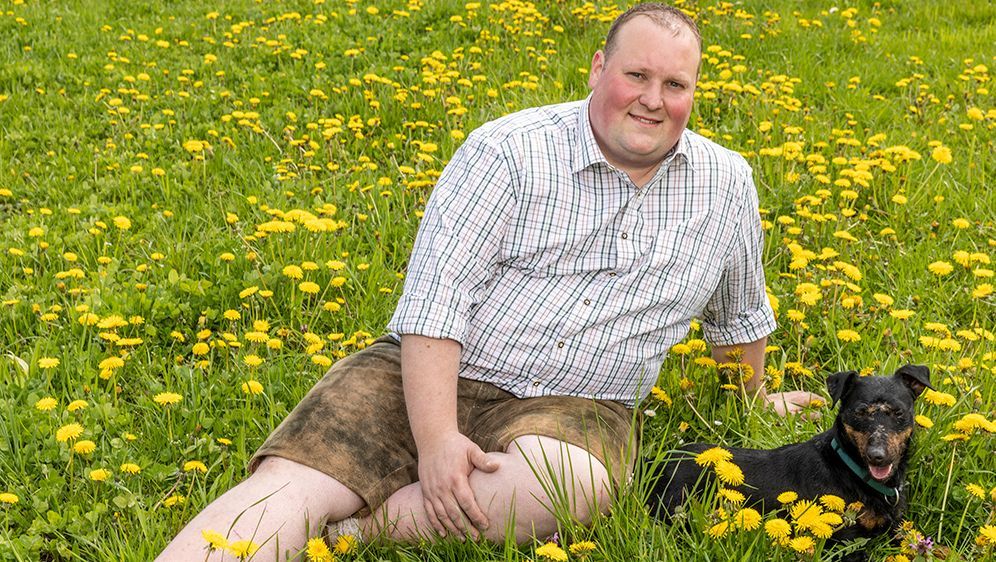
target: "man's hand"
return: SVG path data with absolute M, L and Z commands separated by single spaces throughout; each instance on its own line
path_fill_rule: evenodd
M 465 436 L 457 432 L 446 434 L 423 445 L 419 450 L 418 474 L 428 521 L 441 536 L 451 532 L 456 538 L 468 533 L 476 539 L 479 530 L 487 529 L 489 521 L 479 506 L 469 483 L 469 474 L 475 469 L 491 473 L 499 468 L 498 462 Z
M 818 394 L 805 391 L 791 391 L 763 395 L 762 399 L 781 416 L 785 416 L 790 413 L 795 414 L 807 409 L 815 407 L 820 407 L 826 404 L 826 399 Z M 818 419 L 820 416 L 818 412 L 809 412 L 807 415 L 812 419 Z

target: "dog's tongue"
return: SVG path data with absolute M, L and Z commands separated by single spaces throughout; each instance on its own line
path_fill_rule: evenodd
M 893 464 L 888 465 L 883 467 L 869 466 L 869 470 L 872 477 L 879 481 L 883 481 L 888 478 L 891 473 Z

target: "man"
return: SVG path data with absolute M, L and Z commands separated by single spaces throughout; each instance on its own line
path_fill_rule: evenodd
M 171 543 L 160 560 L 192 559 L 203 552 L 202 529 L 227 530 L 239 513 L 230 537 L 264 543 L 258 559 L 298 550 L 328 522 L 346 521 L 346 531 L 408 539 L 426 535 L 480 536 L 501 542 L 510 529 L 519 542 L 555 531 L 554 503 L 582 522 L 608 506 L 611 482 L 626 478 L 633 457 L 630 408 L 650 391 L 668 349 L 686 335 L 691 318 L 700 316 L 717 361 L 738 347 L 755 374 L 745 386 L 781 413 L 799 410 L 817 396 L 802 392 L 766 395 L 762 382 L 764 347 L 775 321 L 764 291 L 757 195 L 745 160 L 685 129 L 691 111 L 702 46 L 694 22 L 674 8 L 648 3 L 633 8 L 617 19 L 591 63 L 588 100 L 528 110 L 488 123 L 469 136 L 445 170 L 427 206 L 411 258 L 405 290 L 389 327 L 400 335 L 400 344 L 383 340 L 335 365 L 258 451 L 251 465 L 255 473 L 204 509 Z

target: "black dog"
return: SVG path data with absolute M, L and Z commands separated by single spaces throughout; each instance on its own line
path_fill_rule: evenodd
M 729 448 L 733 456 L 732 462 L 742 469 L 746 483 L 736 489 L 745 495 L 747 505 L 770 511 L 780 506 L 776 496 L 786 491 L 795 491 L 800 499 L 815 499 L 826 494 L 836 495 L 849 503 L 857 501 L 864 504 L 855 524 L 838 530 L 832 537 L 835 542 L 864 537 L 871 538 L 893 530 L 900 522 L 906 503 L 903 483 L 909 455 L 909 445 L 914 426 L 913 403 L 925 388 L 931 388 L 928 369 L 924 366 L 908 365 L 899 369 L 890 377 L 861 377 L 855 371 L 839 372 L 827 377 L 827 387 L 833 403 L 840 402 L 840 410 L 832 428 L 805 442 L 768 450 Z M 659 472 L 647 504 L 654 516 L 672 515 L 690 493 L 700 492 L 709 486 L 712 473 L 700 478 L 703 469 L 687 455 L 680 459 L 667 461 Z M 679 450 L 697 454 L 713 446 L 707 444 L 691 444 Z

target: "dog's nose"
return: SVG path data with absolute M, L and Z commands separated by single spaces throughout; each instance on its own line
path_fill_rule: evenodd
M 871 446 L 867 449 L 866 453 L 870 462 L 877 465 L 883 464 L 886 459 L 886 448 L 879 446 Z

